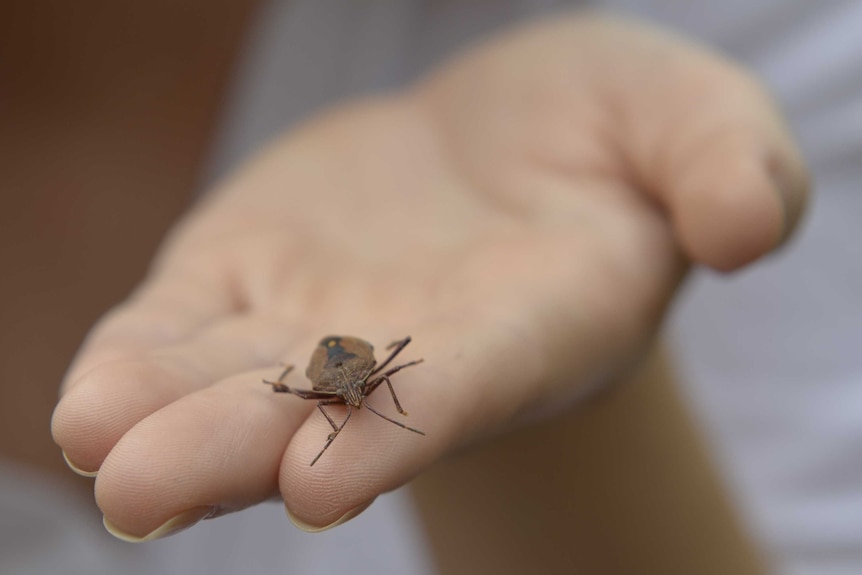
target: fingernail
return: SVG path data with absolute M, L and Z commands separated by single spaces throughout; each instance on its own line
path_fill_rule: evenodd
M 352 509 L 330 524 L 320 527 L 313 526 L 308 524 L 294 516 L 289 509 L 285 507 L 287 516 L 296 527 L 306 532 L 313 533 L 317 533 L 325 531 L 343 524 L 352 519 L 364 511 L 373 503 L 374 499 Z
M 192 526 L 202 520 L 214 514 L 215 508 L 208 506 L 198 506 L 190 509 L 173 517 L 157 528 L 144 536 L 137 536 L 129 534 L 122 530 L 105 517 L 103 515 L 103 523 L 106 530 L 115 537 L 121 540 L 132 543 L 137 543 L 155 540 L 176 533 Z
M 96 477 L 98 471 L 86 471 L 82 469 L 72 462 L 64 450 L 62 452 L 63 457 L 67 465 L 72 471 L 81 476 L 86 477 Z
M 804 190 L 807 186 L 807 182 L 799 182 L 794 179 L 775 157 L 771 156 L 767 158 L 767 171 L 771 179 L 775 191 L 779 199 L 782 215 L 782 229 L 778 243 L 783 243 L 795 227 L 801 215 L 805 196 Z
M 788 237 L 792 228 L 792 217 L 790 213 L 789 198 L 789 193 L 785 191 L 787 188 L 773 178 L 773 187 L 778 198 L 781 211 L 781 229 L 775 246 L 781 245 Z

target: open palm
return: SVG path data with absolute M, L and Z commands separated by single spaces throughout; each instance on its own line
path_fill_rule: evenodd
M 407 91 L 345 106 L 315 120 L 277 142 L 194 209 L 167 240 L 146 284 L 97 326 L 70 371 L 53 422 L 55 439 L 78 470 L 97 471 L 96 498 L 113 530 L 128 537 L 160 536 L 199 519 L 253 505 L 280 492 L 294 521 L 307 528 L 325 527 L 354 515 L 383 491 L 394 489 L 455 448 L 509 424 L 568 406 L 581 394 L 630 368 L 656 329 L 690 259 L 725 270 L 739 267 L 774 248 L 794 225 L 804 201 L 806 175 L 768 100 L 750 79 L 718 59 L 664 35 L 627 24 L 596 19 L 572 18 L 535 24 L 470 51 Z M 410 334 L 414 340 L 399 357 L 426 361 L 392 377 L 407 418 L 398 414 L 384 385 L 368 399 L 378 411 L 428 434 L 412 434 L 360 409 L 314 468 L 309 465 L 333 429 L 312 401 L 274 392 L 260 380 L 278 377 L 281 361 L 301 366 L 285 380 L 291 387 L 311 388 L 301 374 L 318 340 L 327 335 L 355 335 L 375 344 L 380 362 L 385 345 Z M 346 412 L 331 408 L 336 421 Z

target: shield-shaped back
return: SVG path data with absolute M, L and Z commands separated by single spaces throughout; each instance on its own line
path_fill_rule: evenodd
M 376 364 L 371 344 L 359 338 L 346 336 L 328 336 L 322 339 L 313 353 L 310 362 L 306 371 L 306 375 L 311 382 L 313 389 L 320 391 L 334 391 L 348 382 L 364 381 Z

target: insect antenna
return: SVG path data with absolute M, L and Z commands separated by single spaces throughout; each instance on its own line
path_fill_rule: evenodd
M 376 410 L 365 400 L 364 403 L 365 407 L 375 414 L 384 419 L 400 427 L 405 429 L 419 434 L 425 436 L 426 434 L 419 430 L 405 425 L 384 415 Z

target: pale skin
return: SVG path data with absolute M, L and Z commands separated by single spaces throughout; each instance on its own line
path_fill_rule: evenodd
M 803 164 L 771 101 L 748 75 L 701 49 L 641 26 L 587 17 L 569 17 L 529 25 L 465 51 L 408 90 L 335 108 L 275 142 L 189 213 L 166 240 L 146 282 L 96 326 L 66 376 L 53 421 L 53 436 L 76 469 L 96 473 L 96 500 L 113 531 L 131 539 L 162 535 L 206 516 L 234 511 L 280 495 L 293 521 L 305 529 L 322 529 L 354 516 L 381 493 L 397 488 L 449 453 L 500 430 L 570 406 L 592 386 L 622 375 L 638 362 L 691 262 L 730 272 L 776 249 L 797 224 L 808 191 Z M 286 383 L 310 389 L 301 374 L 318 339 L 329 334 L 355 335 L 374 343 L 380 361 L 385 345 L 410 334 L 414 339 L 398 359 L 426 361 L 393 376 L 393 384 L 409 417 L 398 416 L 385 389 L 368 398 L 374 407 L 428 434 L 419 437 L 360 409 L 315 467 L 308 467 L 332 429 L 313 402 L 274 392 L 260 380 L 278 377 L 280 361 L 301 365 Z

